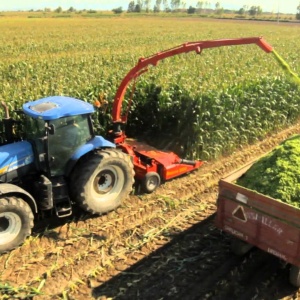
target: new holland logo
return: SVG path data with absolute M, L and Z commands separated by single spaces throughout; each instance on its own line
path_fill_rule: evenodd
M 239 220 L 243 222 L 247 222 L 247 218 L 245 213 L 244 210 L 243 206 L 239 205 L 234 209 L 233 213 L 232 211 L 232 216 Z

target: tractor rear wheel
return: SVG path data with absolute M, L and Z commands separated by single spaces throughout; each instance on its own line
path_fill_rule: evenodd
M 120 151 L 113 149 L 100 151 L 84 160 L 77 166 L 71 177 L 71 182 L 70 182 L 72 198 L 85 210 L 92 213 L 99 214 L 105 213 L 115 209 L 121 204 L 122 200 L 128 196 L 132 189 L 134 181 L 134 171 L 130 156 Z
M 6 197 L 0 198 L 0 253 L 3 253 L 13 249 L 23 243 L 27 236 L 31 235 L 31 230 L 34 224 L 34 216 L 32 211 L 29 205 L 23 200 L 19 198 L 11 196 L 12 197 Z

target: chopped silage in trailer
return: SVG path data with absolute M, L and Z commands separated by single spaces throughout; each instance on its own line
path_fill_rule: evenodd
M 246 173 L 237 180 L 237 184 L 258 192 L 262 194 L 270 196 L 278 200 L 289 204 L 296 207 L 300 208 L 300 135 L 294 135 L 284 141 L 266 155 L 256 161 Z

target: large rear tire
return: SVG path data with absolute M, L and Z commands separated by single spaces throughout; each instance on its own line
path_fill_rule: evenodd
M 31 234 L 31 230 L 34 224 L 34 216 L 32 211 L 29 205 L 23 200 L 19 198 L 11 196 L 12 197 L 6 197 L 0 198 L 0 253 L 4 253 L 13 249 L 20 245 L 25 241 L 26 237 Z
M 97 154 L 91 155 L 77 166 L 71 177 L 71 182 L 70 182 L 72 198 L 85 210 L 91 213 L 98 214 L 102 214 L 113 210 L 119 206 L 122 202 L 130 193 L 132 189 L 134 181 L 134 171 L 130 156 L 120 151 L 113 149 L 99 151 Z

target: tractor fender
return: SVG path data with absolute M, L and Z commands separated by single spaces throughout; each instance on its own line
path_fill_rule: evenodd
M 66 176 L 69 176 L 72 170 L 76 163 L 81 157 L 90 152 L 97 149 L 108 148 L 116 148 L 115 144 L 105 139 L 101 136 L 95 136 L 90 140 L 86 142 L 87 143 L 81 146 L 74 152 L 69 161 L 66 168 Z
M 27 202 L 34 213 L 37 213 L 38 211 L 37 205 L 35 200 L 32 196 L 32 195 L 22 188 L 16 185 L 7 183 L 1 183 L 0 186 L 0 196 L 11 195 L 15 195 L 19 196 L 26 202 Z

